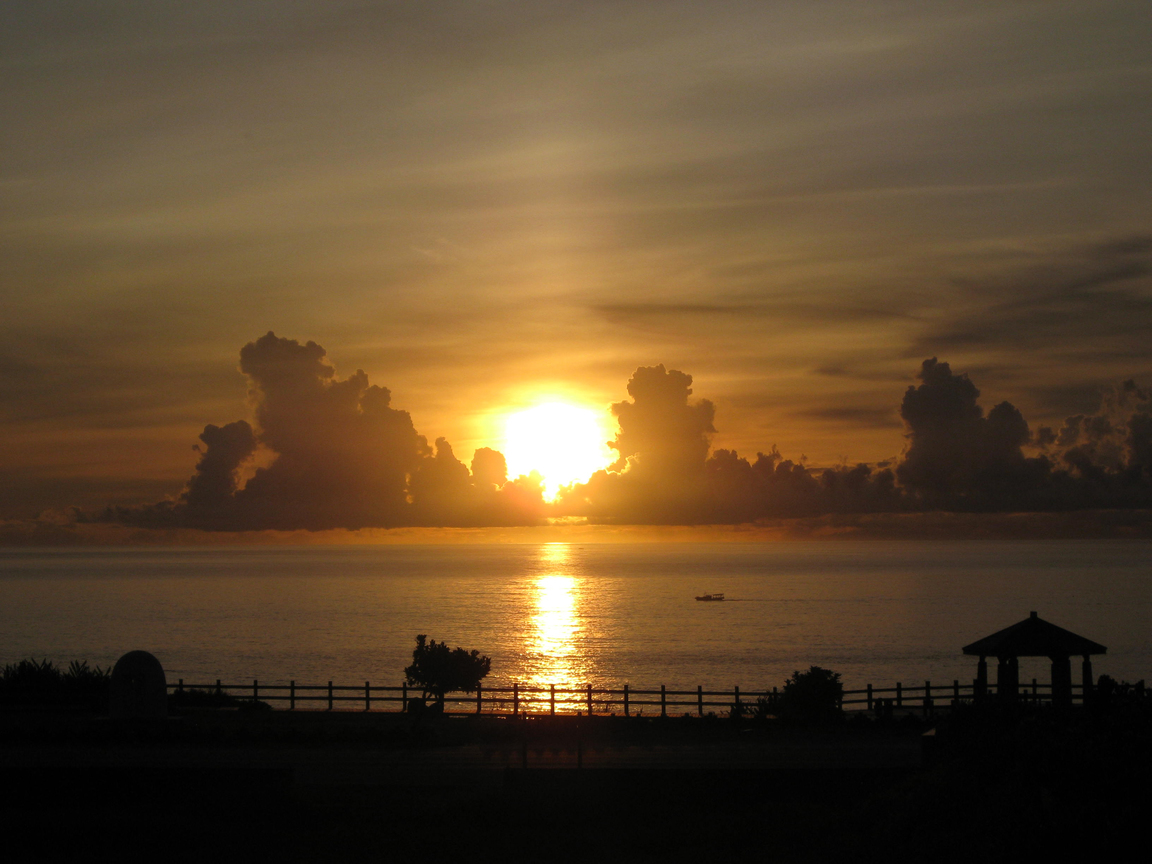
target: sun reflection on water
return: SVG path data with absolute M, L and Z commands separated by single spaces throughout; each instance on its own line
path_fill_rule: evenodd
M 533 586 L 535 606 L 530 621 L 530 629 L 527 635 L 528 673 L 527 683 L 534 686 L 563 685 L 569 686 L 582 683 L 587 671 L 587 664 L 582 645 L 584 633 L 580 615 L 581 595 L 579 580 L 571 573 L 569 548 L 567 544 L 556 543 L 543 545 L 540 552 L 540 569 Z

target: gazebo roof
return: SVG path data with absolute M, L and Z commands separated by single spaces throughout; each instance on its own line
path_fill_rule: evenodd
M 964 647 L 962 653 L 970 655 L 1004 657 L 1039 656 L 1077 656 L 1106 653 L 1106 647 L 1039 618 L 1036 612 L 1032 612 L 1030 617 Z

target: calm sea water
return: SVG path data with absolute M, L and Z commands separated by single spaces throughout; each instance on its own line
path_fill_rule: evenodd
M 687 687 L 756 688 L 777 686 L 794 670 L 816 664 L 841 672 L 846 684 L 970 680 L 976 663 L 960 647 L 1037 612 L 1041 617 L 1108 646 L 1108 654 L 1095 660 L 1095 671 L 1130 681 L 1152 676 L 1152 544 L 1142 542 L 968 543 L 834 543 L 306 547 L 195 549 L 168 548 L 0 550 L 0 664 L 28 657 L 110 663 L 127 650 L 143 648 L 159 656 L 171 680 L 243 680 L 399 684 L 418 632 L 492 656 L 491 684 L 504 682 Z M 1049 679 L 1046 660 L 1022 662 L 1021 678 Z M 693 596 L 720 590 L 735 602 L 697 603 Z

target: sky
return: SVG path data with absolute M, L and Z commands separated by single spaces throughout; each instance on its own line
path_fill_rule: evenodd
M 1027 458 L 1044 450 L 1037 430 L 1096 413 L 1125 380 L 1152 386 L 1152 17 L 1145 2 L 503 2 L 390 3 L 233 0 L 182 4 L 108 2 L 0 3 L 0 444 L 0 519 L 29 519 L 46 510 L 182 506 L 205 452 L 204 427 L 251 422 L 251 457 L 272 447 L 258 418 L 271 393 L 242 368 L 241 350 L 274 332 L 280 346 L 322 346 L 321 381 L 364 380 L 391 392 L 387 411 L 405 412 L 428 448 L 387 464 L 409 476 L 444 443 L 471 472 L 476 450 L 500 449 L 506 417 L 546 398 L 600 411 L 609 437 L 639 370 L 659 368 L 692 376 L 686 409 L 706 399 L 714 411 L 704 444 L 754 461 L 759 451 L 810 467 L 912 465 L 894 480 L 929 501 L 907 413 L 906 391 L 926 385 L 924 360 L 950 364 L 944 388 L 969 375 L 984 412 L 1007 400 L 1028 423 Z M 247 526 L 310 527 L 288 511 L 241 519 Z M 572 513 L 623 519 L 590 493 Z M 700 521 L 684 512 L 638 508 L 643 519 Z M 974 486 L 941 505 L 988 506 Z M 236 426 L 228 446 L 248 446 Z

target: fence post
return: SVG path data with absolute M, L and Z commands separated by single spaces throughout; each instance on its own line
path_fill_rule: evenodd
M 478 682 L 477 686 L 476 697 L 476 714 L 479 715 L 482 709 L 482 684 Z
M 929 680 L 925 680 L 925 692 L 923 708 L 925 716 L 927 716 L 932 706 L 931 688 L 931 684 Z
M 519 699 L 518 686 L 518 682 L 514 682 L 513 689 L 513 716 L 514 718 L 518 717 Z
M 406 681 L 403 681 L 401 689 L 402 689 L 401 710 L 402 713 L 406 713 L 407 709 L 407 685 Z
M 629 685 L 625 683 L 624 688 L 624 712 L 626 717 L 629 716 Z
M 738 686 L 734 686 L 734 699 L 733 710 L 734 716 L 739 717 L 742 712 L 742 708 L 740 700 L 740 691 Z
M 221 679 L 217 678 L 216 681 L 216 690 L 217 696 L 221 696 L 222 694 Z
M 555 715 L 555 685 L 554 683 L 550 685 L 550 715 L 553 716 Z
M 591 717 L 593 713 L 592 685 L 590 683 L 586 685 L 587 687 L 587 706 L 588 716 Z
M 295 696 L 295 681 L 291 679 L 290 684 L 290 711 L 295 709 L 296 694 Z
M 661 716 L 666 718 L 666 687 L 663 683 L 661 686 Z
M 703 704 L 702 685 L 698 685 L 697 691 L 698 712 L 698 716 L 703 717 Z
M 870 682 L 867 686 L 867 710 L 872 711 L 873 709 L 873 686 Z
M 369 681 L 365 681 L 365 711 L 370 711 L 370 688 Z
M 182 694 L 183 692 L 183 679 L 181 678 L 178 682 L 178 687 L 177 689 L 178 693 Z
M 258 683 L 257 679 L 253 679 L 253 701 L 258 701 Z
M 896 707 L 902 707 L 902 685 L 899 681 L 896 684 Z
M 960 698 L 960 687 L 958 679 L 954 679 L 953 684 L 953 696 L 955 702 L 959 702 Z
M 331 680 L 328 683 L 328 710 L 333 710 L 333 684 Z

